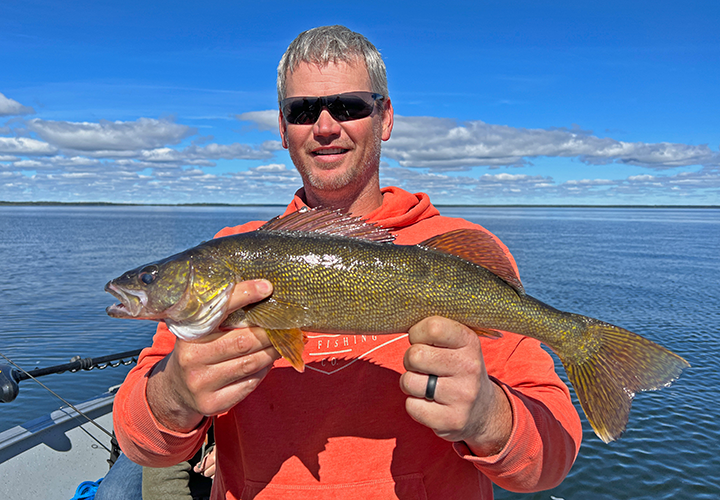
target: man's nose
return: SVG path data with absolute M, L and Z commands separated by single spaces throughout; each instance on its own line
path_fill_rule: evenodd
M 341 132 L 341 125 L 329 112 L 327 108 L 323 108 L 318 118 L 313 127 L 313 131 L 316 136 L 328 136 L 339 135 Z

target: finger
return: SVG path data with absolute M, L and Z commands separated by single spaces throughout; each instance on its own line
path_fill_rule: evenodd
M 239 377 L 227 384 L 211 392 L 211 396 L 207 402 L 212 407 L 219 409 L 212 413 L 215 415 L 227 411 L 238 402 L 243 400 L 255 390 L 272 368 L 272 366 L 268 366 L 251 374 Z
M 406 351 L 404 356 L 403 363 L 406 370 L 426 375 L 431 374 L 443 377 L 452 376 L 466 368 L 465 351 L 461 349 L 442 348 L 424 344 L 416 344 L 410 346 Z
M 435 401 L 429 401 L 423 398 L 407 397 L 405 404 L 406 411 L 411 418 L 421 424 L 431 429 L 437 433 L 439 427 L 442 427 L 448 411 L 448 407 Z
M 414 398 L 425 400 L 429 403 L 433 402 L 425 398 L 428 386 L 429 376 L 430 375 L 412 372 L 405 372 L 400 379 L 400 385 L 403 393 Z M 434 394 L 433 401 L 441 404 L 443 403 L 443 398 L 440 396 L 446 380 L 444 377 L 437 377 Z
M 214 476 L 215 472 L 215 465 L 213 464 L 206 469 L 202 472 L 203 476 L 210 478 L 212 478 Z
M 176 350 L 180 349 L 187 353 L 188 361 L 198 362 L 202 360 L 208 364 L 212 364 L 234 359 L 240 356 L 251 354 L 272 346 L 266 331 L 260 327 L 246 327 L 211 333 L 199 339 L 188 341 L 176 340 Z
M 411 344 L 425 344 L 438 347 L 453 348 L 461 348 L 468 344 L 471 338 L 477 334 L 464 325 L 455 321 L 443 317 L 433 316 L 424 319 L 409 329 L 409 334 L 408 338 Z
M 205 366 L 202 370 L 195 371 L 192 378 L 187 382 L 191 390 L 200 391 L 207 393 L 224 390 L 245 380 L 253 380 L 264 377 L 264 373 L 268 371 L 280 356 L 273 347 L 269 346 L 258 351 Z
M 215 470 L 215 464 L 214 449 L 212 449 L 203 456 L 200 462 L 196 464 L 193 468 L 195 472 L 203 475 L 206 477 L 213 477 Z
M 205 470 L 206 466 L 207 456 L 203 456 L 205 457 L 202 457 L 201 461 L 194 465 L 193 470 L 197 473 L 201 473 Z
M 215 349 L 227 359 L 258 351 L 272 345 L 265 329 L 258 326 L 247 326 L 240 328 L 233 328 L 229 330 L 222 330 L 214 332 L 194 340 L 188 341 L 176 340 L 176 345 L 180 342 L 185 342 L 185 344 L 194 344 L 198 350 L 207 349 Z
M 228 311 L 232 311 L 260 301 L 270 296 L 273 291 L 272 283 L 266 280 L 251 280 L 238 283 L 235 286 L 229 302 Z

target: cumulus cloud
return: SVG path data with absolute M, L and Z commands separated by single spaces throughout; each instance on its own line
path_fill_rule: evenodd
M 27 128 L 38 135 L 42 139 L 56 147 L 80 151 L 122 151 L 142 149 L 150 149 L 170 144 L 174 145 L 197 132 L 194 128 L 179 124 L 167 119 L 160 119 L 141 118 L 133 122 L 110 121 L 102 120 L 98 123 L 82 122 L 50 121 L 39 119 L 32 119 L 27 122 Z
M 278 131 L 278 116 L 279 112 L 276 108 L 275 110 L 269 110 L 248 112 L 236 115 L 236 118 L 241 121 L 249 121 L 254 123 L 259 130 L 268 131 Z
M 547 157 L 577 158 L 581 161 L 590 164 L 626 163 L 659 170 L 690 165 L 720 165 L 720 154 L 705 145 L 698 146 L 663 142 L 659 143 L 624 142 L 609 138 L 600 138 L 578 129 L 529 129 L 490 124 L 480 121 L 471 121 L 460 124 L 453 119 L 430 117 L 408 117 L 396 116 L 393 134 L 383 151 L 384 156 L 397 161 L 401 166 L 426 168 L 439 171 L 460 171 L 479 166 L 495 168 L 503 166 L 526 166 L 532 158 Z
M 22 137 L 0 137 L 0 154 L 7 154 L 27 156 L 46 155 L 51 155 L 56 153 L 57 149 L 47 143 L 30 138 Z
M 660 196 L 710 204 L 720 193 L 720 164 L 717 153 L 707 147 L 668 143 L 633 143 L 597 137 L 579 128 L 523 129 L 474 121 L 461 123 L 447 118 L 397 116 L 392 139 L 383 145 L 382 185 L 396 185 L 413 192 L 426 191 L 436 203 L 466 203 L 471 204 L 573 202 L 629 203 Z M 179 203 L 275 203 L 289 199 L 302 182 L 298 172 L 289 164 L 276 135 L 262 133 L 273 139 L 252 143 L 218 141 L 210 136 L 198 137 L 195 128 L 167 119 L 142 118 L 132 121 L 70 122 L 14 118 L 0 130 L 0 200 L 109 201 Z M 638 165 L 654 170 L 642 175 L 636 168 L 624 178 L 605 178 L 595 166 L 590 174 L 560 181 L 535 168 L 498 171 L 499 167 L 532 167 L 533 159 L 540 158 L 571 158 L 592 166 L 616 163 Z M 277 110 L 242 113 L 236 118 L 254 123 L 257 130 L 276 130 Z
M 25 106 L 18 102 L 5 96 L 3 93 L 0 93 L 0 116 L 13 116 L 29 114 L 34 114 L 35 110 L 31 107 Z
M 283 149 L 279 141 L 264 141 L 260 146 L 255 148 L 245 144 L 234 143 L 229 145 L 211 144 L 202 147 L 194 146 L 190 146 L 182 152 L 190 158 L 225 159 L 266 159 L 272 157 L 275 152 Z

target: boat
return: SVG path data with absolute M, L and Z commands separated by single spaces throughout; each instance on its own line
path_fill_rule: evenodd
M 80 485 L 86 481 L 95 482 L 104 477 L 120 451 L 112 435 L 112 416 L 113 402 L 119 385 L 78 404 L 62 406 L 51 413 L 14 427 L 0 433 L 0 498 L 18 500 L 69 500 L 75 495 Z M 108 363 L 107 358 L 120 359 L 130 357 L 133 363 L 140 350 L 95 359 L 73 360 L 68 364 L 28 372 L 18 371 L 6 365 L 0 365 L 0 393 L 5 403 L 17 396 L 19 381 L 50 373 L 59 373 L 58 368 L 65 372 L 69 365 L 102 366 L 98 361 Z M 109 362 L 111 367 L 120 365 Z

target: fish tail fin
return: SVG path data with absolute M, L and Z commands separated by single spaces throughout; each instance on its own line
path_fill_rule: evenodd
M 637 392 L 660 389 L 669 385 L 678 378 L 682 370 L 690 366 L 686 360 L 661 346 L 629 331 L 597 320 L 586 319 L 591 346 L 587 358 L 579 362 L 568 356 L 564 360 L 562 354 L 558 353 L 587 418 L 597 435 L 606 443 L 616 440 L 625 430 L 632 401 Z

